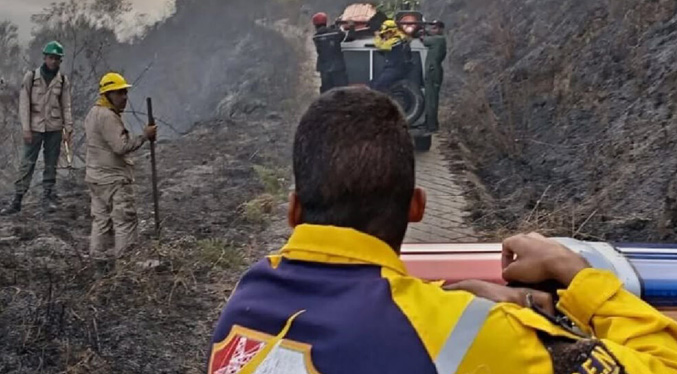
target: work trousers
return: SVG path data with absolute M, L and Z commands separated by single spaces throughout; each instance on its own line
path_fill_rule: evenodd
M 24 195 L 29 189 L 37 160 L 41 149 L 44 150 L 43 155 L 45 168 L 43 174 L 43 187 L 45 192 L 52 191 L 56 183 L 57 165 L 61 150 L 62 136 L 62 131 L 43 132 L 32 132 L 32 143 L 23 145 L 23 154 L 19 173 L 19 177 L 15 183 L 16 195 Z
M 425 81 L 426 112 L 426 127 L 433 131 L 437 131 L 439 128 L 439 121 L 438 117 L 439 113 L 439 95 L 444 76 L 442 68 L 433 68 L 429 69 Z
M 320 93 L 323 93 L 337 87 L 343 87 L 348 86 L 349 83 L 346 71 L 344 70 L 337 70 L 339 71 L 322 72 L 320 73 L 321 77 L 321 84 Z
M 382 92 L 387 93 L 393 84 L 400 80 L 404 79 L 406 76 L 406 70 L 403 68 L 385 68 L 375 79 L 370 82 L 370 88 Z
M 91 202 L 92 227 L 90 241 L 90 255 L 96 259 L 110 259 L 119 258 L 138 241 L 138 222 L 133 185 L 128 182 L 118 182 L 111 184 L 99 184 L 89 183 Z M 110 245 L 112 240 L 115 245 Z

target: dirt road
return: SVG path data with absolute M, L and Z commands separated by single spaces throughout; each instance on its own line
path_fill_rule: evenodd
M 426 215 L 423 222 L 411 225 L 405 238 L 405 243 L 475 242 L 477 237 L 473 229 L 464 223 L 466 203 L 460 183 L 462 176 L 451 172 L 450 166 L 441 151 L 444 140 L 434 135 L 431 151 L 417 154 L 416 162 L 417 184 L 426 189 L 428 201 L 426 209 Z
M 426 189 L 428 196 L 427 214 L 423 222 L 410 226 L 404 242 L 411 243 L 458 242 L 475 242 L 477 236 L 473 229 L 464 223 L 464 209 L 466 203 L 459 182 L 463 176 L 451 174 L 450 168 L 441 151 L 444 139 L 434 136 L 431 151 L 417 154 L 417 178 L 419 186 Z M 269 27 L 287 38 L 299 40 L 305 36 L 305 41 L 301 53 L 306 56 L 305 61 L 301 68 L 302 77 L 313 77 L 313 79 L 302 79 L 298 85 L 305 99 L 299 103 L 300 108 L 305 109 L 310 103 L 310 98 L 316 97 L 321 83 L 318 75 L 315 71 L 316 51 L 309 30 L 303 29 L 284 21 L 268 24 L 262 21 L 259 25 Z

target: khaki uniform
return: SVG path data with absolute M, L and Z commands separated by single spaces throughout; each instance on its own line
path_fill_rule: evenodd
M 48 87 L 42 76 L 39 68 L 34 71 L 26 73 L 24 77 L 20 97 L 20 118 L 23 130 L 41 133 L 61 131 L 65 128 L 70 133 L 73 129 L 73 124 L 70 81 L 59 72 L 52 80 Z
M 34 71 L 26 73 L 23 80 L 20 95 L 19 113 L 23 131 L 32 133 L 32 143 L 23 145 L 23 153 L 19 176 L 15 184 L 17 196 L 22 196 L 28 191 L 40 150 L 44 149 L 45 170 L 43 176 L 43 186 L 46 195 L 50 195 L 56 183 L 56 170 L 59 156 L 61 151 L 62 133 L 63 128 L 68 132 L 73 132 L 73 124 L 71 98 L 71 88 L 69 80 L 59 72 L 48 85 L 42 75 L 39 67 Z
M 90 252 L 93 257 L 108 258 L 121 256 L 126 249 L 135 244 L 138 238 L 138 224 L 133 187 L 134 178 L 133 171 L 133 162 L 128 155 L 141 147 L 147 139 L 144 135 L 132 136 L 126 129 L 121 117 L 111 109 L 106 100 L 103 99 L 92 108 L 85 120 L 85 128 L 87 139 L 86 170 L 85 180 L 89 185 L 91 197 L 91 213 L 93 218 L 90 245 Z M 115 245 L 112 251 L 110 244 L 113 234 Z

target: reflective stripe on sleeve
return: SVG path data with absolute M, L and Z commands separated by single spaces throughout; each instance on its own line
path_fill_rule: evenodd
M 459 319 L 454 328 L 450 333 L 439 354 L 435 362 L 438 374 L 453 374 L 457 371 L 465 356 L 485 322 L 488 315 L 495 304 L 486 299 L 475 297 L 468 305 Z

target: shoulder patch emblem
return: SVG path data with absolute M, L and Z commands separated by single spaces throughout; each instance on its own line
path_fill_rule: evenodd
M 601 345 L 596 345 L 585 361 L 580 366 L 575 374 L 620 374 L 625 372 L 617 361 L 606 348 Z
M 213 345 L 207 374 L 246 374 L 241 370 L 260 353 L 266 354 L 264 348 L 274 337 L 270 335 L 235 325 L 231 330 L 228 336 L 222 341 Z M 312 362 L 310 345 L 284 339 L 276 343 L 263 359 L 260 365 L 247 373 L 256 374 L 272 373 L 281 374 L 320 374 L 315 368 Z

